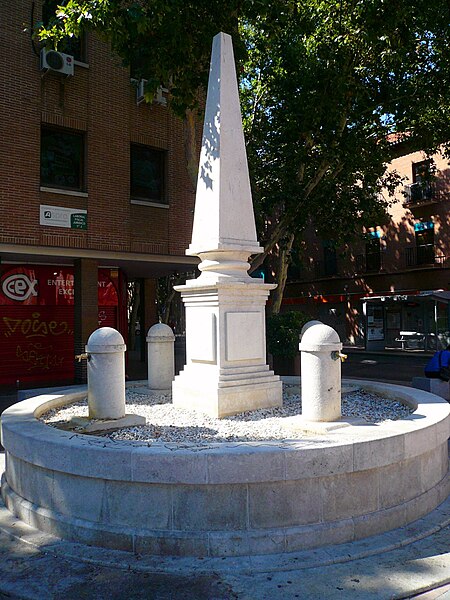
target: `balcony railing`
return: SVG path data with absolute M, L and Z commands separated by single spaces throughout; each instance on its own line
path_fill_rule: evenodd
M 414 268 L 450 268 L 450 254 L 446 255 L 433 244 L 425 244 L 418 246 L 411 244 L 402 246 L 389 246 L 378 253 L 362 253 L 358 255 L 354 255 L 353 260 L 340 260 L 336 263 L 332 261 L 316 261 L 307 268 L 301 270 L 297 268 L 294 272 L 289 269 L 289 281 L 311 281 L 317 279 L 322 279 L 335 276 L 342 277 L 366 274 L 383 274 L 394 273 Z
M 445 257 L 436 256 L 436 250 L 434 244 L 426 244 L 428 245 L 406 247 L 404 250 L 404 259 L 406 267 L 412 267 L 440 264 Z
M 374 254 L 361 254 L 355 256 L 354 261 L 355 273 L 370 273 L 385 272 L 389 273 L 404 269 L 420 267 L 450 267 L 450 255 L 446 256 L 438 250 L 434 244 L 426 244 L 419 246 L 411 245 L 392 251 L 381 252 L 380 255 Z
M 405 186 L 404 189 L 405 201 L 405 205 L 430 204 L 437 201 L 437 196 L 434 184 L 430 182 L 417 182 Z

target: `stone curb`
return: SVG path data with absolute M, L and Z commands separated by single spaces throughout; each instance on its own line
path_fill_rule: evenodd
M 283 597 L 300 597 L 316 600 L 349 597 L 360 600 L 404 599 L 450 583 L 450 497 L 431 513 L 408 526 L 383 534 L 355 542 L 289 554 L 216 559 L 139 556 L 124 552 L 91 547 L 64 541 L 39 531 L 21 522 L 0 503 L 0 538 L 6 557 L 0 555 L 0 591 L 14 598 L 33 599 L 44 597 L 27 592 L 31 577 L 36 579 L 35 585 L 40 586 L 39 578 L 48 576 L 44 568 L 39 574 L 27 575 L 21 588 L 19 571 L 14 585 L 1 575 L 10 571 L 8 548 L 12 556 L 29 555 L 30 565 L 41 557 L 54 567 L 66 571 L 69 578 L 75 572 L 80 578 L 88 567 L 102 571 L 114 570 L 123 573 L 124 579 L 139 573 L 173 576 L 197 576 L 217 574 L 235 590 L 236 598 L 245 600 L 257 597 L 262 599 L 273 597 L 284 588 L 286 593 Z M 394 576 L 397 591 L 388 595 L 386 585 L 386 572 Z M 358 580 L 359 590 L 346 590 L 349 595 L 342 595 L 342 586 Z M 3 469 L 4 455 L 0 454 L 0 473 Z M 415 577 L 403 576 L 413 568 Z M 372 574 L 375 564 L 378 579 Z M 396 575 L 395 566 L 399 568 L 400 578 Z M 300 596 L 293 592 L 300 591 Z
M 358 561 L 373 556 L 391 552 L 398 549 L 407 547 L 450 528 L 450 497 L 426 517 L 404 527 L 379 535 L 353 542 L 311 550 L 280 554 L 215 558 L 202 557 L 196 558 L 148 556 L 84 545 L 80 543 L 65 541 L 30 527 L 13 516 L 0 501 L 0 532 L 12 537 L 25 544 L 33 546 L 40 552 L 67 559 L 120 569 L 159 573 L 178 573 L 182 570 L 203 574 L 212 572 L 225 573 L 234 573 L 239 572 L 244 574 L 289 571 L 302 571 Z M 448 559 L 448 577 L 442 581 L 442 585 L 450 581 L 450 554 Z
M 229 596 L 243 600 L 272 598 L 281 592 L 284 598 L 301 597 L 310 600 L 349 598 L 356 600 L 400 600 L 450 583 L 450 552 L 442 552 L 442 548 L 449 548 L 450 501 L 448 500 L 430 515 L 411 526 L 359 542 L 329 548 L 316 552 L 295 553 L 289 558 L 282 556 L 252 557 L 248 560 L 234 559 L 214 560 L 139 557 L 122 552 L 104 550 L 61 541 L 18 522 L 4 507 L 0 506 L 0 537 L 4 550 L 11 548 L 13 559 L 0 557 L 0 593 L 6 593 L 9 597 L 36 600 L 45 596 L 30 592 L 34 588 L 40 589 L 51 569 L 64 573 L 69 580 L 72 576 L 89 580 L 95 567 L 95 574 L 113 572 L 125 581 L 136 580 L 136 591 L 139 584 L 139 574 L 200 577 L 206 574 L 217 576 L 232 589 L 235 595 Z M 30 571 L 19 569 L 13 579 L 1 576 L 10 569 L 10 560 L 16 562 L 21 553 L 25 558 L 25 564 L 30 564 Z M 386 571 L 394 578 L 396 593 L 387 594 Z M 404 571 L 415 569 L 415 578 L 404 577 Z M 420 545 L 426 542 L 427 546 L 424 559 L 420 552 Z M 342 591 L 347 582 L 359 582 L 350 589 Z M 106 598 L 113 590 L 105 583 L 104 592 Z M 64 595 L 45 594 L 49 598 L 58 598 Z M 33 569 L 33 564 L 39 563 L 39 570 Z M 374 580 L 373 568 L 375 564 L 377 575 Z M 440 562 L 436 569 L 436 557 Z M 399 580 L 394 566 L 398 568 Z
M 426 516 L 406 526 L 381 534 L 352 542 L 310 550 L 279 554 L 213 558 L 205 557 L 196 558 L 182 557 L 147 556 L 121 551 L 89 546 L 79 543 L 66 541 L 33 528 L 13 516 L 0 499 L 0 532 L 12 537 L 43 552 L 70 559 L 123 569 L 130 569 L 149 572 L 179 573 L 180 569 L 198 573 L 221 572 L 262 573 L 274 571 L 300 571 L 356 561 L 372 556 L 391 552 L 397 549 L 406 547 L 450 528 L 450 495 L 444 502 Z M 450 582 L 450 553 L 448 559 L 448 579 Z M 449 533 L 449 550 L 450 548 L 450 530 Z
M 419 411 L 404 420 L 353 429 L 348 433 L 333 432 L 323 448 L 295 440 L 288 443 L 221 443 L 198 452 L 155 442 L 149 447 L 78 435 L 48 427 L 36 419 L 42 411 L 66 401 L 73 401 L 84 394 L 77 391 L 67 394 L 55 393 L 31 398 L 9 408 L 2 415 L 3 444 L 8 452 L 8 485 L 3 486 L 2 494 L 6 506 L 25 522 L 44 531 L 67 539 L 130 552 L 197 557 L 244 556 L 298 551 L 355 540 L 410 523 L 436 507 L 449 495 L 447 438 L 449 434 L 450 408 L 445 401 L 424 391 L 384 384 L 382 393 L 404 399 Z M 333 513 L 334 499 L 327 495 L 333 488 L 328 477 L 336 483 L 342 507 L 340 514 Z M 408 490 L 398 467 L 403 459 L 407 466 L 408 479 L 414 479 Z M 222 511 L 225 491 L 229 498 L 226 513 Z M 198 504 L 205 505 L 202 518 L 198 518 Z M 274 497 L 280 497 L 275 511 L 271 503 Z M 378 388 L 374 382 L 365 382 L 365 387 Z M 429 456 L 432 451 L 437 461 L 430 463 Z M 374 493 L 362 493 L 372 485 Z M 187 491 L 185 484 L 198 485 Z M 158 506 L 158 513 L 152 511 L 151 506 Z M 249 559 L 248 569 L 255 567 Z M 303 559 L 309 564 L 309 554 Z

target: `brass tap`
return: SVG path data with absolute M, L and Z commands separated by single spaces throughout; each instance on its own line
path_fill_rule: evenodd
M 85 360 L 90 361 L 90 357 L 91 358 L 89 353 L 81 353 L 83 354 L 75 355 L 75 359 L 78 360 L 79 364 L 82 360 Z
M 331 357 L 333 360 L 337 360 L 340 359 L 342 363 L 343 362 L 347 359 L 347 355 L 342 353 L 339 351 L 335 351 L 331 353 Z

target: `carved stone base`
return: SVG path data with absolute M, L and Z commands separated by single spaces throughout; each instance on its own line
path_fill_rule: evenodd
M 195 364 L 189 366 L 176 377 L 173 383 L 173 403 L 175 407 L 201 412 L 215 418 L 220 418 L 258 409 L 282 406 L 282 383 L 279 377 L 267 366 L 252 370 L 224 369 L 220 371 L 218 379 L 208 377 L 205 370 L 195 368 Z
M 252 280 L 248 283 L 232 281 L 205 285 L 200 278 L 174 288 L 181 293 L 186 309 L 186 366 L 173 383 L 173 404 L 178 407 L 199 411 L 214 417 L 223 417 L 255 409 L 282 406 L 282 385 L 279 377 L 273 374 L 266 362 L 265 323 L 265 305 L 269 292 L 276 286 Z
M 87 417 L 72 417 L 68 423 L 66 429 L 76 431 L 80 433 L 90 433 L 111 431 L 129 427 L 144 425 L 146 424 L 146 417 L 134 414 L 126 414 L 125 416 L 117 419 L 94 419 Z

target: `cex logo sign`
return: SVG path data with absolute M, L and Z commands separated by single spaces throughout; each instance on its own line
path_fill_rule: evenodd
M 25 274 L 13 274 L 8 276 L 3 280 L 1 288 L 5 296 L 16 301 L 25 301 L 32 295 L 37 296 L 36 286 L 38 283 L 38 279 L 31 279 Z

